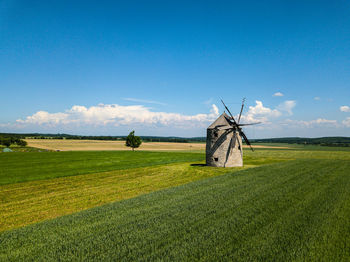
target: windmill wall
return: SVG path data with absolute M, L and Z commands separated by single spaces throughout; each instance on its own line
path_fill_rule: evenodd
M 231 130 L 220 130 L 213 128 L 207 128 L 206 155 L 206 163 L 208 166 L 223 167 L 234 167 L 243 166 L 243 159 L 242 140 L 238 132 L 234 131 L 228 132 Z M 237 139 L 233 148 L 229 150 L 231 140 L 234 135 L 236 135 Z

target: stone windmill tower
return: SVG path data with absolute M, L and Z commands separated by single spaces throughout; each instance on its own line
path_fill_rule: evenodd
M 240 124 L 241 117 L 244 106 L 244 98 L 241 109 L 237 123 L 233 116 L 222 100 L 221 100 L 229 114 L 228 116 L 225 112 L 216 119 L 207 129 L 206 154 L 206 163 L 208 166 L 225 167 L 232 167 L 243 166 L 243 157 L 242 136 L 246 144 L 254 151 L 248 139 L 242 130 L 241 126 L 252 125 L 259 123 L 245 124 Z

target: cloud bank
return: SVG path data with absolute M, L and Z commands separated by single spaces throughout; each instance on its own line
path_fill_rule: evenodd
M 338 127 L 339 127 L 337 120 L 331 120 L 322 118 L 318 118 L 318 119 L 308 121 L 300 120 L 294 120 L 288 119 L 286 120 L 281 124 L 285 125 L 289 125 L 290 127 L 309 128 L 317 127 L 321 126 Z
M 256 105 L 254 106 L 249 106 L 249 109 L 247 113 L 242 116 L 242 120 L 248 123 L 253 122 L 269 122 L 271 119 L 276 118 L 282 115 L 280 111 L 276 109 L 272 109 L 264 106 L 262 102 L 257 100 L 256 102 L 255 100 Z
M 125 106 L 114 104 L 100 104 L 96 106 L 87 107 L 78 105 L 74 105 L 71 109 L 64 111 L 66 112 L 51 113 L 44 111 L 39 111 L 34 114 L 23 119 L 18 119 L 16 123 L 21 124 L 44 125 L 52 126 L 63 125 L 81 125 L 104 126 L 108 125 L 115 126 L 129 125 L 133 124 L 150 125 L 177 126 L 184 128 L 195 126 L 201 123 L 208 123 L 215 120 L 219 113 L 217 106 L 213 104 L 209 114 L 184 115 L 178 113 L 156 112 L 151 111 L 151 109 L 142 105 Z
M 32 115 L 28 116 L 24 119 L 19 119 L 15 122 L 20 125 L 34 125 L 54 127 L 57 126 L 83 126 L 87 125 L 92 126 L 127 126 L 136 124 L 146 126 L 166 126 L 186 129 L 196 127 L 204 127 L 215 120 L 219 115 L 219 108 L 212 103 L 210 112 L 206 114 L 187 115 L 178 113 L 158 112 L 154 112 L 148 107 L 141 105 L 136 105 L 126 106 L 115 104 L 100 104 L 96 106 L 87 107 L 79 105 L 75 105 L 71 108 L 62 112 L 50 113 L 46 111 L 39 111 Z M 242 122 L 250 123 L 253 122 L 261 122 L 268 124 L 273 120 L 284 115 L 293 115 L 292 110 L 296 104 L 295 101 L 286 101 L 280 104 L 277 108 L 273 109 L 264 106 L 262 102 L 257 100 L 254 106 L 250 106 L 247 112 L 242 115 Z
M 274 109 L 272 109 L 263 105 L 262 101 L 257 100 L 256 102 L 255 100 L 255 106 L 249 106 L 247 113 L 242 116 L 242 119 L 248 123 L 253 122 L 261 122 L 267 124 L 271 123 L 274 119 L 276 119 L 285 115 L 292 115 L 293 113 L 292 109 L 296 106 L 296 102 L 293 100 L 289 100 L 285 101 L 279 105 Z
M 29 132 L 64 132 L 82 134 L 97 134 L 126 133 L 131 129 L 137 129 L 140 134 L 145 135 L 205 136 L 205 131 L 208 125 L 214 121 L 221 113 L 215 104 L 211 104 L 209 112 L 197 114 L 185 114 L 170 112 L 159 112 L 152 108 L 142 105 L 101 104 L 88 107 L 80 105 L 74 105 L 69 109 L 59 112 L 55 112 L 39 111 L 22 119 L 18 119 L 15 123 L 0 124 L 0 127 L 8 132 L 18 132 L 19 130 Z M 328 135 L 331 132 L 335 134 L 343 134 L 346 129 L 350 128 L 350 117 L 342 120 L 338 120 L 328 119 L 321 117 L 311 120 L 307 120 L 290 119 L 297 104 L 295 100 L 287 100 L 272 108 L 264 105 L 262 101 L 257 100 L 254 105 L 248 106 L 241 119 L 241 123 L 245 123 L 262 122 L 258 125 L 244 127 L 250 136 L 258 137 L 285 136 L 311 135 L 316 136 Z M 348 106 L 342 106 L 340 110 L 347 112 Z

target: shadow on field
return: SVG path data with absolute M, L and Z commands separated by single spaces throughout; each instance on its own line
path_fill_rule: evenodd
M 191 166 L 201 166 L 202 167 L 207 165 L 205 164 L 191 164 Z

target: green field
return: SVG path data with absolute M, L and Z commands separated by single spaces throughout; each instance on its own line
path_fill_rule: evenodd
M 169 152 L 165 153 L 137 152 L 112 152 L 59 152 L 20 154 L 0 154 L 0 159 L 6 168 L 2 170 L 2 179 L 8 183 L 0 186 L 0 231 L 6 230 L 79 211 L 114 201 L 121 200 L 162 189 L 230 172 L 237 172 L 243 168 L 232 168 L 228 169 L 208 167 L 203 166 L 203 154 L 195 153 L 177 153 Z M 247 156 L 244 169 L 282 161 L 281 159 L 262 157 L 257 160 Z M 23 181 L 27 182 L 9 184 L 8 181 Z M 110 170 L 102 172 L 100 170 Z M 45 177 L 50 179 L 41 179 Z
M 105 260 L 127 261 L 142 260 L 191 261 L 195 260 L 212 261 L 222 260 L 245 261 L 349 261 L 350 254 L 350 152 L 324 148 L 297 147 L 293 149 L 280 150 L 262 149 L 253 153 L 245 150 L 245 168 L 214 168 L 203 166 L 204 153 L 133 152 L 33 152 L 0 154 L 1 175 L 0 196 L 0 217 L 1 221 L 0 236 L 0 261 L 34 260 L 38 261 Z
M 82 151 L 78 152 L 29 152 L 4 153 L 0 154 L 0 185 L 29 181 L 79 175 L 107 171 L 149 166 L 188 161 L 199 161 L 203 159 L 203 155 L 199 153 L 181 153 L 143 152 L 101 151 L 97 152 Z

